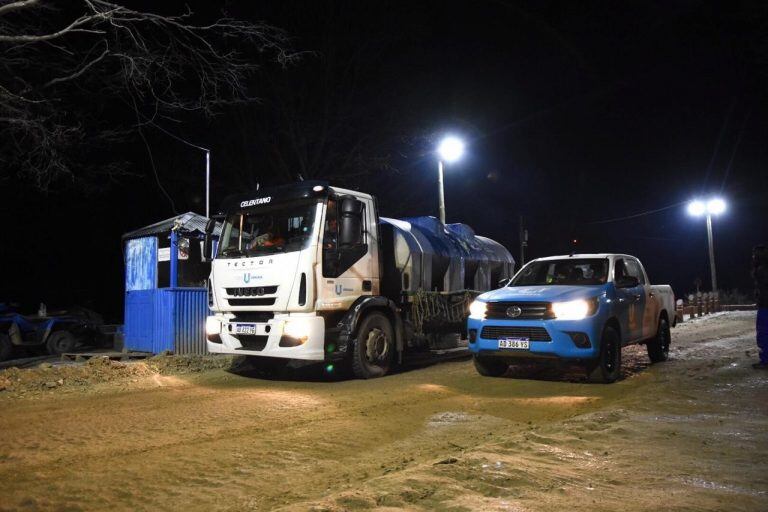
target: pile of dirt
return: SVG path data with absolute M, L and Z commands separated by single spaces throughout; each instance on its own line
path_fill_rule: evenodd
M 230 368 L 233 362 L 234 357 L 223 355 L 179 355 L 161 354 L 146 360 L 145 363 L 151 370 L 161 374 L 178 374 L 197 373 L 205 371 Z
M 69 389 L 86 387 L 108 382 L 129 381 L 158 374 L 166 375 L 194 373 L 231 367 L 232 358 L 224 356 L 175 355 L 159 355 L 143 361 L 126 362 L 111 360 L 107 357 L 94 357 L 87 360 L 73 363 L 53 364 L 45 362 L 36 367 L 22 369 L 13 367 L 0 371 L 0 395 L 21 397 L 30 394 L 46 393 L 65 388 Z
M 59 364 L 43 363 L 33 368 L 21 369 L 13 367 L 0 371 L 0 393 L 7 393 L 17 395 L 53 390 L 64 387 L 81 387 L 106 382 L 149 375 L 151 372 L 146 365 L 113 361 L 106 357 L 94 357 L 83 363 L 69 364 Z

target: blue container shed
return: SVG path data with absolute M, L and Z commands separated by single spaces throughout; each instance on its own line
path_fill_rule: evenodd
M 122 235 L 125 265 L 125 281 L 124 326 L 125 346 L 126 350 L 156 353 L 168 351 L 178 354 L 206 354 L 206 342 L 204 330 L 208 309 L 207 281 L 210 270 L 210 263 L 203 260 L 202 245 L 207 218 L 192 211 Z

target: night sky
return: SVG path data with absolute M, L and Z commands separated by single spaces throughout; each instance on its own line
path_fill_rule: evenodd
M 693 197 L 717 194 L 727 199 L 729 210 L 713 223 L 720 288 L 751 292 L 750 254 L 753 244 L 768 243 L 768 87 L 768 5 L 763 2 L 545 2 L 485 1 L 448 2 L 235 2 L 190 4 L 200 20 L 216 19 L 224 8 L 231 16 L 268 22 L 287 31 L 302 57 L 286 68 L 263 55 L 252 56 L 263 65 L 248 85 L 258 103 L 224 106 L 210 119 L 190 112 L 157 122 L 166 130 L 212 150 L 213 211 L 226 194 L 299 178 L 330 178 L 331 183 L 376 194 L 383 216 L 437 215 L 437 165 L 433 149 L 442 134 L 449 132 L 467 139 L 466 158 L 446 168 L 447 221 L 468 223 L 478 233 L 501 241 L 518 260 L 518 217 L 522 215 L 530 235 L 526 259 L 570 252 L 574 238 L 579 252 L 627 252 L 643 260 L 653 282 L 672 284 L 678 296 L 693 290 L 696 277 L 710 288 L 705 221 L 688 217 L 684 204 Z M 0 202 L 3 223 L 0 300 L 15 300 L 35 309 L 38 302 L 89 305 L 113 321 L 121 321 L 123 286 L 120 234 L 188 210 L 204 213 L 204 154 L 151 127 L 144 129 L 158 174 L 174 205 L 159 190 L 144 143 L 135 135 L 99 151 L 125 163 L 133 175 L 91 186 L 65 179 L 43 194 L 14 169 L 3 169 Z M 131 122 L 119 106 L 104 104 L 94 95 L 91 104 L 76 104 L 65 108 L 94 108 L 117 125 Z

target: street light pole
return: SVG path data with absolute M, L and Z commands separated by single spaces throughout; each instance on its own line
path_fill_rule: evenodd
M 206 200 L 206 218 L 210 218 L 210 150 L 206 149 Z
M 707 213 L 706 221 L 707 223 L 708 245 L 709 249 L 709 255 L 711 274 L 711 281 L 712 291 L 717 291 L 716 269 L 714 255 L 713 235 L 712 222 L 712 218 L 711 213 Z
M 438 161 L 438 174 L 439 214 L 440 220 L 444 225 L 446 221 L 445 208 L 444 185 L 444 162 L 453 162 L 461 158 L 464 150 L 464 144 L 459 138 L 452 136 L 447 136 L 441 142 L 437 149 Z
M 442 159 L 438 161 L 438 176 L 439 198 L 439 217 L 441 222 L 445 225 L 446 219 L 445 205 L 444 190 L 444 174 L 443 163 Z

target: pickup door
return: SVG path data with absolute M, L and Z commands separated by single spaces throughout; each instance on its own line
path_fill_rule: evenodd
M 621 324 L 623 344 L 632 343 L 645 338 L 645 325 L 646 305 L 649 300 L 650 287 L 646 282 L 644 271 L 637 260 L 626 258 L 617 258 L 614 267 L 614 283 L 618 283 L 623 277 L 629 276 L 637 278 L 639 285 L 632 287 L 616 287 L 617 300 L 616 311 Z

